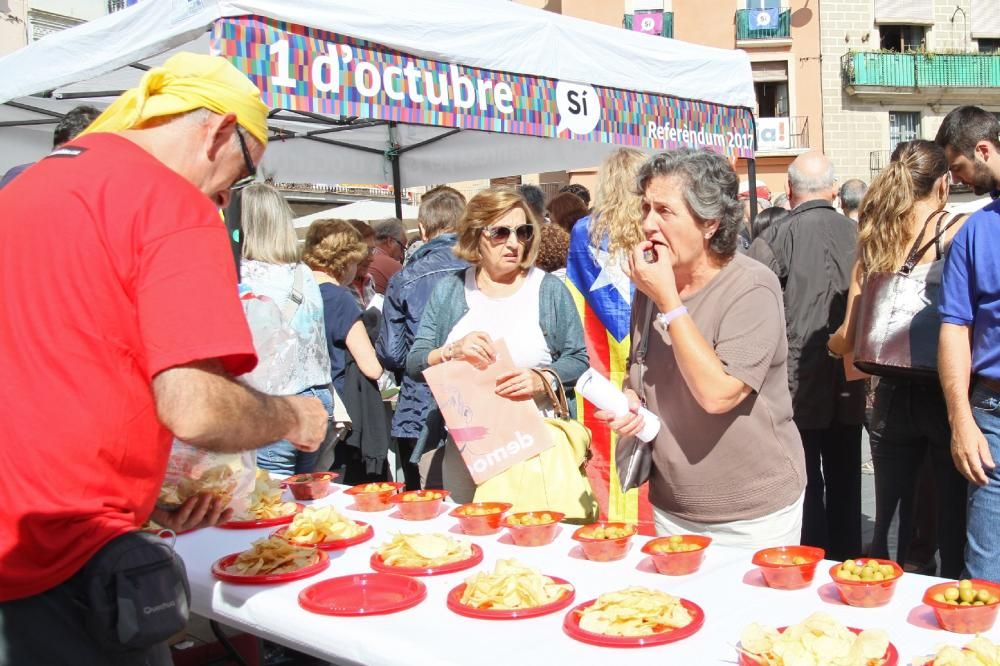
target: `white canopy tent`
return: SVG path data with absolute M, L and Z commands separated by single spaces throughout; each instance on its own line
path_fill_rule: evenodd
M 447 63 L 554 84 L 577 82 L 624 91 L 622 114 L 640 118 L 627 105 L 636 95 L 669 96 L 675 104 L 727 109 L 749 121 L 749 141 L 741 155 L 752 157 L 754 90 L 749 60 L 744 52 L 705 47 L 619 29 L 498 0 L 299 0 L 293 3 L 276 0 L 146 0 L 126 9 L 51 35 L 0 60 L 0 170 L 42 157 L 51 148 L 51 130 L 61 114 L 82 102 L 103 108 L 121 91 L 136 84 L 145 71 L 180 50 L 208 53 L 213 47 L 208 30 L 240 17 L 257 17 L 276 29 L 328 31 L 355 44 L 372 44 L 400 57 Z M 309 112 L 265 97 L 272 104 L 272 139 L 260 170 L 266 175 L 283 182 L 392 182 L 398 192 L 404 187 L 520 173 L 569 169 L 595 165 L 622 142 L 622 134 L 578 137 L 564 129 L 551 136 L 525 135 L 516 127 L 490 131 L 436 121 L 437 113 L 415 120 L 387 117 L 385 113 L 342 115 Z M 649 123 L 654 143 L 634 141 L 632 146 L 655 151 L 656 128 Z M 497 120 L 484 119 L 485 129 L 498 128 Z M 682 136 L 694 142 L 697 127 Z M 563 109 L 559 128 L 567 126 Z M 673 137 L 681 142 L 680 126 Z

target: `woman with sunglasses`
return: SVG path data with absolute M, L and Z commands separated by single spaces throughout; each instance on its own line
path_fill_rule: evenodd
M 499 377 L 495 393 L 510 400 L 534 399 L 543 407 L 544 386 L 533 368 L 547 368 L 556 374 L 568 390 L 589 365 L 581 323 L 571 296 L 560 280 L 533 266 L 539 249 L 540 223 L 521 195 L 511 188 L 489 188 L 472 197 L 459 224 L 455 255 L 469 262 L 472 267 L 443 278 L 432 293 L 407 360 L 407 374 L 420 382 L 425 368 L 448 361 L 463 361 L 482 369 L 496 360 L 494 341 L 503 339 L 518 370 Z M 427 423 L 416 445 L 412 460 L 417 462 L 424 451 L 438 447 L 438 455 L 433 456 L 427 486 L 437 485 L 437 468 L 440 464 L 440 484 L 459 502 L 472 501 L 476 487 L 452 439 L 446 439 L 438 409 L 432 404 Z

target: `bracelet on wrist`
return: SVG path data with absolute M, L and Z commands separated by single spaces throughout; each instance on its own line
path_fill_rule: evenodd
M 670 325 L 675 319 L 688 313 L 688 309 L 682 305 L 665 313 L 661 313 L 656 315 L 655 325 L 660 331 L 664 333 L 668 330 Z

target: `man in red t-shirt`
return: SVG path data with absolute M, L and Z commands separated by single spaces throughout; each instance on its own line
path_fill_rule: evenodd
M 170 663 L 168 649 L 147 635 L 168 625 L 149 626 L 172 602 L 128 608 L 135 603 L 122 575 L 155 575 L 140 567 L 121 571 L 129 557 L 157 548 L 136 537 L 135 530 L 151 517 L 177 531 L 219 522 L 226 508 L 210 495 L 193 497 L 173 514 L 153 510 L 170 452 L 171 434 L 192 445 L 219 452 L 236 452 L 286 438 L 304 450 L 316 450 L 326 433 L 327 414 L 319 399 L 265 396 L 234 382 L 232 376 L 253 369 L 257 359 L 239 300 L 233 260 L 218 208 L 226 205 L 232 185 L 253 174 L 266 146 L 266 109 L 256 88 L 225 59 L 181 53 L 145 75 L 139 89 L 127 92 L 79 138 L 43 159 L 0 192 L 0 417 L 0 625 L 0 664 Z M 103 570 L 118 587 L 107 591 L 118 608 L 104 627 L 94 583 Z M 135 583 L 142 595 L 164 581 L 166 589 L 179 589 L 179 575 L 171 569 L 161 578 Z M 124 558 L 107 554 L 122 545 L 139 545 Z

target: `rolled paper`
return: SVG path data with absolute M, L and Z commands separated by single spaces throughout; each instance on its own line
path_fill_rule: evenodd
M 629 411 L 628 399 L 622 391 L 618 389 L 605 377 L 591 368 L 586 371 L 577 381 L 575 388 L 576 392 L 601 410 L 608 411 L 619 417 L 626 415 Z M 643 428 L 635 437 L 644 442 L 650 442 L 656 437 L 661 425 L 661 420 L 643 406 L 637 411 L 643 418 Z

